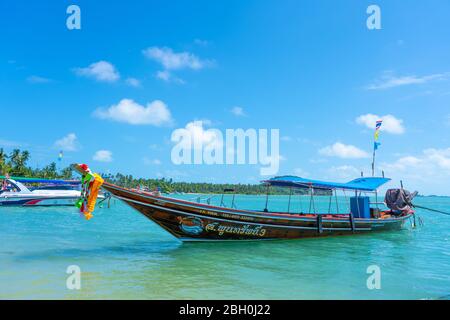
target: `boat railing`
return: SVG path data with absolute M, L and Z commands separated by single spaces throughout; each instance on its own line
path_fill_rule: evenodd
M 224 201 L 225 197 L 225 194 L 230 193 L 232 193 L 232 197 L 231 208 L 237 209 L 235 202 L 236 190 L 231 188 L 225 188 L 221 196 L 220 205 L 222 207 L 227 207 Z
M 189 201 L 194 202 L 201 203 L 203 202 L 208 204 L 209 205 L 211 204 L 211 200 L 217 196 L 215 195 L 211 196 L 200 196 L 189 199 Z
M 205 203 L 209 205 L 211 205 L 212 200 L 218 197 L 220 195 L 215 195 L 209 196 L 205 195 L 201 195 L 191 198 L 189 198 L 188 201 L 193 202 L 199 203 L 200 204 Z M 228 207 L 225 202 L 224 199 L 223 194 L 219 201 L 219 206 L 226 208 Z M 230 207 L 231 208 L 237 209 L 236 203 L 235 201 L 235 197 L 233 194 L 233 196 Z

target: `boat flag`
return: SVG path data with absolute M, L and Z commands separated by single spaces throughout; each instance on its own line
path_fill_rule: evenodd
M 375 133 L 374 138 L 375 136 L 374 150 L 377 150 L 381 144 L 381 143 L 378 142 L 379 138 L 380 129 L 382 125 L 383 121 L 382 120 L 378 120 L 376 123 Z
M 376 121 L 376 122 L 374 138 L 374 148 L 373 153 L 372 172 L 372 176 L 374 176 L 375 168 L 375 159 L 376 149 L 377 151 L 381 144 L 379 141 L 379 136 L 381 125 L 382 127 L 383 120 L 380 120 Z
M 379 130 L 382 124 L 383 120 L 378 120 L 376 123 L 376 130 Z
M 374 150 L 378 150 L 378 149 L 381 144 L 382 143 L 376 142 L 374 142 Z

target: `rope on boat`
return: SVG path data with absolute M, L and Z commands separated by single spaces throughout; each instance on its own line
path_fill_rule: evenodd
M 99 207 L 101 208 L 103 207 L 103 203 L 107 201 L 107 206 L 108 210 L 110 207 L 110 203 L 112 196 L 112 194 L 108 192 L 107 192 L 103 195 L 105 196 L 104 199 L 102 199 L 99 203 Z
M 433 212 L 440 213 L 445 215 L 449 215 L 450 217 L 450 213 L 435 209 L 425 207 L 414 204 L 412 204 L 413 207 L 422 209 L 427 210 Z
M 419 226 L 424 226 L 424 224 L 423 219 L 419 216 L 418 215 Z

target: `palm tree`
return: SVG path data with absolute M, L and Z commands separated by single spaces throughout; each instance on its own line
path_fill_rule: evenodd
M 52 163 L 44 168 L 43 171 L 44 178 L 51 179 L 53 179 L 57 177 L 57 167 L 55 162 L 52 162 Z
M 9 167 L 7 163 L 7 158 L 8 158 L 6 153 L 5 153 L 3 148 L 0 148 L 0 174 L 6 175 L 5 174 L 9 172 Z
M 68 168 L 63 169 L 61 173 L 61 178 L 66 179 L 71 179 L 72 177 L 72 168 L 70 167 L 66 167 Z
M 22 151 L 22 152 L 18 149 L 14 149 L 9 157 L 10 161 L 9 160 L 9 164 L 12 169 L 12 174 L 22 176 L 20 175 L 24 175 L 30 171 L 32 171 L 30 169 L 25 166 L 30 158 L 30 153 L 27 151 Z
M 28 161 L 30 158 L 30 152 L 26 150 L 27 151 L 23 151 L 21 154 L 20 160 L 22 165 L 25 166 Z

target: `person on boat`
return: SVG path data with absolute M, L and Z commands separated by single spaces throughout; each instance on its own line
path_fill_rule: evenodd
M 8 179 L 10 179 L 10 177 L 8 173 L 7 174 L 6 172 L 5 177 L 2 182 L 2 186 L 1 190 L 4 191 L 8 190 L 10 186 L 9 182 L 8 184 Z

